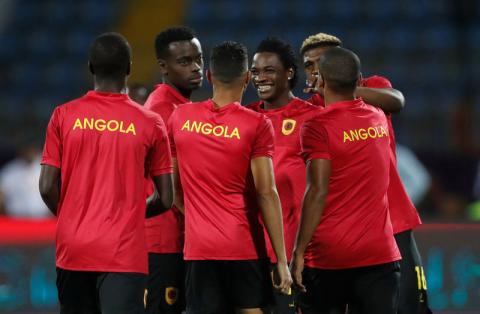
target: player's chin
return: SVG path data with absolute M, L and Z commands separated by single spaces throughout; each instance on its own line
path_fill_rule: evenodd
M 190 82 L 189 85 L 189 89 L 194 90 L 198 89 L 202 87 L 203 81 L 198 81 L 200 82 Z

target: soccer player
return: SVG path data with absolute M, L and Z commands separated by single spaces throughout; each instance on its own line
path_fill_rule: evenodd
M 149 253 L 149 273 L 146 302 L 146 312 L 150 314 L 158 314 L 163 313 L 180 314 L 185 308 L 185 267 L 182 253 L 184 242 L 184 218 L 182 213 L 174 206 L 172 209 L 158 216 L 148 219 L 146 223 L 146 234 Z M 161 115 L 164 121 L 168 121 L 173 111 L 178 105 L 190 102 L 189 98 L 193 90 L 197 89 L 201 86 L 203 77 L 203 61 L 201 45 L 193 30 L 184 26 L 176 26 L 164 30 L 157 35 L 155 42 L 156 55 L 164 82 L 157 85 L 146 101 L 145 107 Z
M 402 272 L 400 288 L 399 314 L 417 314 L 432 313 L 428 307 L 426 281 L 421 259 L 412 230 L 421 223 L 417 210 L 410 199 L 401 181 L 397 168 L 395 138 L 392 120 L 392 113 L 402 109 L 404 100 L 401 92 L 395 90 L 387 79 L 379 76 L 373 76 L 362 80 L 355 93 L 357 97 L 362 97 L 364 101 L 380 108 L 386 113 L 389 129 L 391 154 L 390 175 L 390 184 L 388 189 L 389 209 L 395 237 L 402 256 L 401 266 Z M 324 52 L 333 47 L 341 46 L 341 41 L 337 37 L 322 33 L 308 37 L 302 44 L 301 51 L 307 76 L 308 87 L 312 87 L 316 80 L 316 70 L 315 65 Z M 322 106 L 324 102 L 321 87 L 316 94 L 309 100 L 314 104 Z
M 297 65 L 294 51 L 288 43 L 276 38 L 267 38 L 260 43 L 256 50 L 251 67 L 252 81 L 260 100 L 246 107 L 266 115 L 272 122 L 275 133 L 275 151 L 273 160 L 276 184 L 281 202 L 287 260 L 290 261 L 294 242 L 300 216 L 301 204 L 305 190 L 306 175 L 305 164 L 301 155 L 300 136 L 300 131 L 304 122 L 321 109 L 294 96 L 292 90 L 298 81 Z M 274 313 L 295 313 L 295 302 L 292 294 L 287 296 L 277 292 L 274 294 L 275 302 Z M 270 259 L 275 264 L 275 256 L 267 238 L 267 246 Z
M 249 82 L 248 56 L 245 46 L 235 42 L 225 42 L 212 49 L 207 77 L 213 86 L 213 98 L 203 102 L 181 105 L 174 112 L 169 121 L 169 131 L 174 159 L 178 162 L 178 169 L 185 199 L 175 198 L 177 207 L 185 209 L 185 244 L 187 313 L 225 313 L 233 308 L 238 313 L 263 313 L 262 308 L 270 305 L 272 284 L 262 225 L 259 216 L 260 209 L 278 262 L 274 275 L 275 287 L 287 294 L 291 283 L 285 251 L 280 203 L 276 189 L 271 158 L 274 152 L 273 129 L 271 123 L 264 115 L 242 107 L 240 102 Z
M 148 271 L 148 259 L 145 235 L 145 217 L 154 216 L 171 207 L 173 198 L 172 167 L 167 133 L 162 118 L 132 101 L 126 94 L 126 86 L 131 64 L 131 49 L 125 38 L 118 33 L 105 33 L 96 38 L 90 48 L 89 67 L 94 79 L 94 90 L 81 97 L 56 108 L 47 127 L 46 139 L 41 163 L 40 192 L 46 204 L 58 218 L 56 237 L 57 288 L 62 313 L 144 313 L 143 295 Z M 144 182 L 146 173 L 150 175 L 158 192 L 153 194 L 145 203 Z
M 303 203 L 300 225 L 293 254 L 291 268 L 295 283 L 304 293 L 299 296 L 299 304 L 303 314 L 341 312 L 346 303 L 355 304 L 360 314 L 395 314 L 397 309 L 400 270 L 398 261 L 401 257 L 395 241 L 389 216 L 387 195 L 390 161 L 389 139 L 387 119 L 382 111 L 355 98 L 355 88 L 360 79 L 360 60 L 350 51 L 339 47 L 330 49 L 320 58 L 318 85 L 324 90 L 326 109 L 322 110 L 312 119 L 306 122 L 302 129 L 302 148 L 307 164 L 307 186 Z

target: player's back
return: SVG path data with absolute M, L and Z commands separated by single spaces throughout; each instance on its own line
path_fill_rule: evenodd
M 254 259 L 265 256 L 265 248 L 262 228 L 258 219 L 258 212 L 250 164 L 252 158 L 273 155 L 273 130 L 270 122 L 261 114 L 242 107 L 239 103 L 233 103 L 219 109 L 215 108 L 213 101 L 209 100 L 204 102 L 181 105 L 173 114 L 169 122 L 170 139 L 175 148 L 171 151 L 177 157 L 185 201 L 186 222 L 185 259 L 206 259 L 231 260 Z
M 69 269 L 89 269 L 101 271 L 118 270 L 143 271 L 146 265 L 146 256 L 132 254 L 132 247 L 137 246 L 140 251 L 144 250 L 145 240 L 142 230 L 145 216 L 145 203 L 143 183 L 146 168 L 155 143 L 159 137 L 158 130 L 164 127 L 160 118 L 132 101 L 125 94 L 105 93 L 91 91 L 84 96 L 59 107 L 55 111 L 51 122 L 56 124 L 57 139 L 61 142 L 62 148 L 61 164 L 60 164 L 62 183 L 57 234 L 57 264 Z M 95 254 L 85 254 L 86 251 L 95 251 Z M 157 169 L 160 173 L 166 169 Z M 131 268 L 135 264 L 140 266 Z
M 394 241 L 388 211 L 387 190 L 389 182 L 389 164 L 390 156 L 388 126 L 386 118 L 382 111 L 359 100 L 334 103 L 322 111 L 313 119 L 307 122 L 303 131 L 304 139 L 304 149 L 311 159 L 329 159 L 331 163 L 331 172 L 327 200 L 323 215 L 312 242 L 321 247 L 311 251 L 306 260 L 314 261 L 312 267 L 331 268 L 349 268 L 384 263 L 399 259 L 398 251 Z M 308 136 L 315 136 L 322 139 L 321 148 L 309 153 Z

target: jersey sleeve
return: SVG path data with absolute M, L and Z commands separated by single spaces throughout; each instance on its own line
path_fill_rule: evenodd
M 274 152 L 274 131 L 272 123 L 269 119 L 262 115 L 256 131 L 251 157 L 252 159 L 258 157 L 268 157 L 273 158 Z
M 304 123 L 301 132 L 301 138 L 302 154 L 305 161 L 309 161 L 313 159 L 325 159 L 330 160 L 331 158 L 329 147 L 329 143 L 328 134 L 326 130 L 322 124 L 318 121 L 315 118 Z
M 149 157 L 148 166 L 148 172 L 151 177 L 169 173 L 172 173 L 172 163 L 170 151 L 170 146 L 165 125 L 159 116 L 155 121 L 154 133 L 152 146 L 151 153 Z
M 63 147 L 61 138 L 60 117 L 59 108 L 56 108 L 53 113 L 47 127 L 46 136 L 41 162 L 42 165 L 47 165 L 52 166 L 57 168 L 61 168 L 62 158 L 62 153 Z
M 365 79 L 363 83 L 364 87 L 373 88 L 392 88 L 392 84 L 391 83 L 387 78 L 380 76 L 373 76 L 366 79 Z

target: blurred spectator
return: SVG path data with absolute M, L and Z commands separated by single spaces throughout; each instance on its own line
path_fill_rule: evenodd
M 141 105 L 145 105 L 144 104 L 147 99 L 150 92 L 146 86 L 138 83 L 133 83 L 129 85 L 128 90 L 128 94 L 131 99 Z
M 430 188 L 431 180 L 430 176 L 427 170 L 412 151 L 407 147 L 397 143 L 396 151 L 397 153 L 397 166 L 400 176 L 408 194 L 415 205 L 418 205 L 423 199 Z
M 35 144 L 30 142 L 20 147 L 17 157 L 6 164 L 0 171 L 0 199 L 2 203 L 2 208 L 7 216 L 21 218 L 42 218 L 50 216 L 50 212 L 44 204 L 40 196 L 38 187 L 40 171 L 40 148 Z

